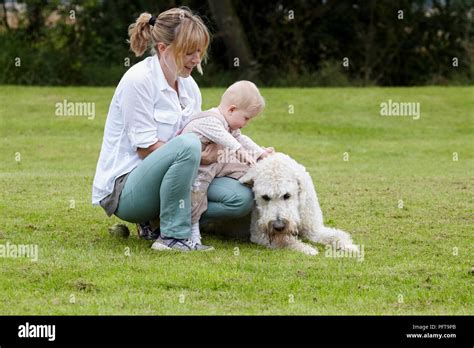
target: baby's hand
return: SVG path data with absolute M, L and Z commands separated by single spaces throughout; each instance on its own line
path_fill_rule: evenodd
M 264 159 L 265 158 L 271 155 L 275 154 L 275 149 L 272 147 L 267 147 L 269 148 L 264 148 L 264 152 L 262 154 L 259 158 L 258 160 Z
M 248 152 L 242 149 L 238 149 L 236 153 L 239 160 L 243 163 L 245 163 L 251 166 L 255 165 L 256 163 L 252 156 L 249 155 Z

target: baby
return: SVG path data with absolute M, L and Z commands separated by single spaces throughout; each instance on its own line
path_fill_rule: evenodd
M 191 120 L 187 123 L 180 133 L 194 133 L 200 138 L 203 148 L 212 143 L 219 144 L 218 161 L 209 165 L 201 165 L 192 188 L 192 233 L 191 240 L 196 243 L 201 244 L 201 237 L 199 227 L 200 216 L 207 210 L 207 191 L 210 184 L 215 177 L 227 176 L 236 179 L 242 177 L 257 160 L 266 157 L 274 152 L 274 148 L 262 148 L 245 135 L 241 134 L 240 129 L 246 126 L 248 122 L 261 113 L 265 106 L 264 100 L 255 84 L 249 81 L 238 81 L 230 86 L 222 96 L 219 106 L 192 116 Z

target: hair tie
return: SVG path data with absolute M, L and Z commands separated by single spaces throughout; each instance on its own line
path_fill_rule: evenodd
M 149 21 L 149 25 L 154 26 L 156 21 L 156 17 L 154 16 L 152 16 Z

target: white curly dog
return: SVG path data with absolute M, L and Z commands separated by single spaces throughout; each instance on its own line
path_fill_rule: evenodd
M 250 241 L 271 248 L 286 248 L 302 252 L 311 255 L 315 255 L 319 252 L 315 247 L 299 240 L 298 235 L 312 242 L 330 245 L 339 250 L 345 250 L 357 253 L 359 248 L 354 244 L 349 234 L 340 230 L 324 226 L 322 213 L 311 177 L 304 167 L 288 156 L 282 153 L 277 153 L 260 161 L 241 178 L 239 182 L 252 186 L 256 203 L 251 216 Z

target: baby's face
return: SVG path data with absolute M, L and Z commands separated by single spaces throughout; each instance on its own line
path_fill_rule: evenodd
M 234 130 L 240 129 L 245 127 L 251 119 L 252 119 L 258 114 L 258 110 L 247 110 L 235 108 L 233 111 L 231 111 L 227 120 L 230 128 Z

